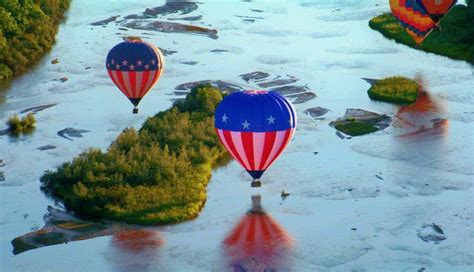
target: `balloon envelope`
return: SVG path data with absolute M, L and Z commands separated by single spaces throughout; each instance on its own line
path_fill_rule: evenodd
M 267 168 L 278 158 L 292 138 L 294 134 L 296 126 L 296 114 L 291 102 L 276 92 L 258 91 L 243 91 L 230 94 L 223 99 L 217 108 L 215 114 L 215 126 L 217 134 L 221 142 L 229 152 L 254 179 L 259 179 Z
M 417 3 L 435 23 L 439 22 L 442 18 L 457 2 L 457 0 L 416 0 Z
M 159 79 L 163 71 L 164 65 L 164 59 L 160 50 L 155 46 L 139 40 L 128 40 L 115 45 L 109 52 L 106 61 L 106 67 L 109 75 L 113 82 L 132 103 L 136 107 L 140 101 Z
M 418 4 L 416 0 L 390 0 L 390 6 L 393 14 L 400 22 L 410 36 L 414 39 L 416 43 L 421 44 L 431 31 L 436 27 L 436 23 L 431 19 L 423 8 Z

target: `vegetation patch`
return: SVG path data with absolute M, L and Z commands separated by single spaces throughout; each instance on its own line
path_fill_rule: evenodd
M 54 43 L 59 23 L 63 17 L 63 15 L 69 6 L 69 0 L 38 0 L 34 1 L 2 0 L 0 3 L 0 81 L 8 81 L 14 76 L 18 75 L 24 72 L 35 63 L 51 48 Z
M 230 159 L 215 134 L 213 116 L 215 109 L 222 98 L 220 90 L 208 85 L 195 87 L 184 101 L 177 102 L 172 108 L 148 119 L 138 132 L 132 128 L 125 129 L 104 153 L 98 149 L 90 149 L 53 171 L 46 172 L 41 179 L 43 190 L 63 202 L 67 208 L 84 217 L 116 220 L 139 224 L 162 224 L 178 222 L 196 217 L 206 200 L 206 186 L 210 178 L 212 167 Z
M 17 115 L 11 116 L 7 121 L 8 128 L 8 132 L 13 135 L 27 134 L 32 132 L 35 128 L 36 120 L 33 114 L 34 113 L 30 113 L 25 116 L 21 118 Z
M 335 125 L 335 128 L 340 131 L 348 135 L 353 136 L 359 136 L 374 132 L 379 130 L 378 128 L 373 125 L 369 123 L 362 122 L 356 121 L 352 121 L 354 122 L 349 122 Z
M 386 37 L 394 40 L 398 42 L 423 51 L 430 52 L 452 58 L 466 61 L 470 63 L 474 63 L 474 23 L 474 0 L 468 0 L 466 5 L 455 5 L 452 9 L 441 21 L 441 28 L 437 30 L 433 30 L 425 40 L 422 45 L 418 46 L 406 32 L 399 22 L 390 12 L 376 17 L 370 20 L 369 25 L 371 28 L 378 31 Z
M 403 77 L 390 77 L 385 79 L 379 80 L 374 83 L 368 91 L 368 94 L 371 99 L 376 100 L 394 103 L 401 104 L 410 104 L 416 101 L 418 95 L 418 91 L 419 87 L 417 82 L 413 80 Z

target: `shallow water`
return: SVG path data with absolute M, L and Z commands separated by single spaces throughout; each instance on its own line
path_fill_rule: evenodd
M 0 136 L 0 158 L 7 164 L 0 168 L 6 179 L 0 182 L 0 271 L 220 271 L 229 269 L 230 258 L 223 242 L 251 207 L 251 195 L 261 194 L 263 208 L 293 241 L 282 263 L 273 264 L 278 268 L 296 271 L 417 271 L 423 267 L 429 271 L 471 271 L 474 267 L 473 192 L 474 160 L 474 68 L 467 63 L 411 49 L 388 40 L 366 26 L 369 18 L 388 10 L 387 1 L 378 0 L 298 2 L 294 1 L 232 2 L 207 1 L 189 14 L 168 14 L 159 20 L 202 15 L 202 19 L 195 21 L 173 21 L 218 29 L 217 40 L 203 35 L 118 29 L 121 25 L 91 26 L 90 23 L 116 15 L 138 14 L 157 5 L 156 1 L 73 1 L 66 20 L 61 26 L 55 47 L 32 71 L 14 81 L 4 95 L 6 100 L 0 106 L 0 124 L 9 116 L 30 107 L 54 103 L 59 104 L 37 113 L 37 129 L 32 136 L 17 138 Z M 269 72 L 272 77 L 291 75 L 301 79 L 294 85 L 304 85 L 317 94 L 317 98 L 295 106 L 299 116 L 299 128 L 293 141 L 280 159 L 264 175 L 262 189 L 250 189 L 248 175 L 234 162 L 215 171 L 208 187 L 208 202 L 198 218 L 181 224 L 148 229 L 140 236 L 103 237 L 33 250 L 14 256 L 10 242 L 14 238 L 42 226 L 48 205 L 56 205 L 39 190 L 39 178 L 45 170 L 52 169 L 89 147 L 106 148 L 122 129 L 129 126 L 139 127 L 146 117 L 171 106 L 176 85 L 206 79 L 227 81 L 248 88 L 256 88 L 256 84 L 243 81 L 238 75 L 255 71 Z M 119 93 L 108 77 L 104 67 L 105 54 L 126 35 L 141 36 L 163 48 L 178 52 L 166 57 L 167 66 L 162 79 L 140 104 L 140 115 L 132 115 L 130 102 Z M 418 105 L 403 108 L 370 100 L 366 94 L 369 84 L 360 78 L 380 78 L 393 75 L 402 75 L 423 80 L 427 95 Z M 341 140 L 327 123 L 344 115 L 346 108 L 359 108 L 387 114 L 394 119 L 391 127 L 370 135 Z M 441 226 L 447 238 L 438 244 L 422 241 L 416 233 L 425 223 Z M 57 132 L 68 127 L 91 131 L 72 141 L 57 136 Z M 302 112 L 316 106 L 329 108 L 324 120 L 315 120 Z M 284 189 L 292 194 L 282 201 L 279 192 Z M 53 144 L 57 149 L 41 151 L 36 148 Z M 69 78 L 67 82 L 53 81 L 65 76 Z M 59 57 L 59 65 L 49 62 Z M 197 62 L 193 66 L 182 62 Z

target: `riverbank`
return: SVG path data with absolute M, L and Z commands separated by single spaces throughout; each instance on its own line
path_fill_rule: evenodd
M 463 60 L 468 62 L 474 65 L 474 25 L 471 23 L 474 18 L 471 5 L 474 5 L 474 2 L 468 2 L 469 7 L 464 5 L 457 5 L 445 16 L 441 22 L 441 28 L 438 30 L 433 30 L 422 44 L 419 47 L 412 38 L 406 33 L 404 29 L 395 17 L 390 13 L 386 13 L 372 18 L 369 22 L 369 26 L 383 35 L 388 38 L 416 49 L 449 57 L 454 59 Z
M 211 176 L 212 168 L 228 159 L 227 153 L 219 143 L 213 128 L 213 116 L 215 108 L 222 99 L 221 91 L 208 85 L 202 85 L 194 88 L 184 101 L 175 103 L 172 108 L 148 119 L 138 132 L 131 128 L 125 128 L 105 153 L 98 149 L 90 149 L 69 162 L 64 164 L 55 171 L 46 173 L 41 179 L 44 191 L 61 201 L 78 216 L 99 219 L 107 219 L 147 225 L 176 223 L 196 217 L 206 201 L 206 186 Z
M 57 33 L 59 24 L 64 17 L 64 13 L 69 8 L 70 0 L 45 0 L 40 3 L 26 4 L 21 4 L 15 1 L 9 1 L 0 5 L 0 83 L 4 85 L 17 76 L 25 72 L 41 59 L 44 54 L 50 50 L 55 41 L 55 36 Z

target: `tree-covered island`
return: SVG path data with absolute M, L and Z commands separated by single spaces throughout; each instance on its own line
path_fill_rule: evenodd
M 125 129 L 105 152 L 98 149 L 90 149 L 60 167 L 55 171 L 48 171 L 41 177 L 42 189 L 56 199 L 62 201 L 66 207 L 80 217 L 115 220 L 144 225 L 174 223 L 193 218 L 199 213 L 206 200 L 206 186 L 209 181 L 213 167 L 227 161 L 229 157 L 214 132 L 214 110 L 223 97 L 219 90 L 207 84 L 193 89 L 184 101 L 178 102 L 170 109 L 148 119 L 139 131 L 132 128 Z
M 383 35 L 398 42 L 417 49 L 465 61 L 474 64 L 474 0 L 467 0 L 467 5 L 456 5 L 451 10 L 441 21 L 440 28 L 432 31 L 421 46 L 417 46 L 413 39 L 409 36 L 396 18 L 390 12 L 373 18 L 369 21 L 369 26 Z

